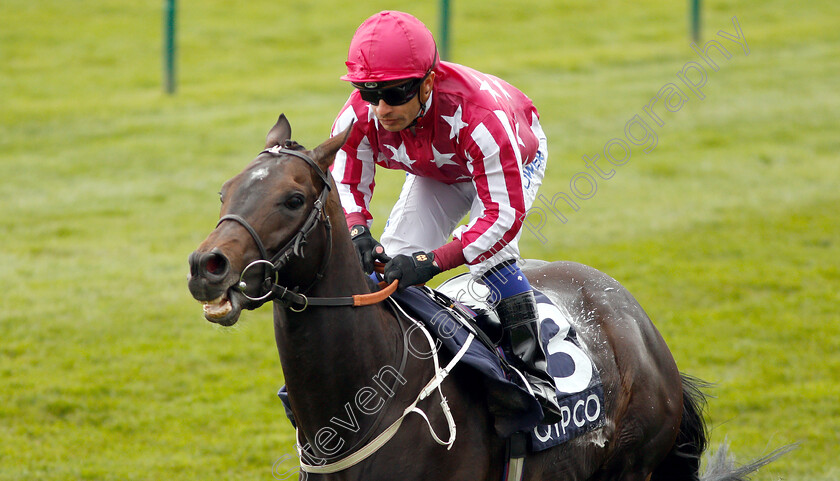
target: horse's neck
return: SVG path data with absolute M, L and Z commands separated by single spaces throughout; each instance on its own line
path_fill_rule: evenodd
M 298 425 L 310 441 L 321 428 L 331 428 L 346 434 L 348 439 L 364 435 L 365 431 L 376 419 L 374 408 L 381 405 L 394 393 L 388 388 L 399 385 L 404 346 L 399 323 L 384 303 L 363 307 L 310 307 L 297 314 L 275 305 L 275 335 L 286 381 Z M 310 291 L 309 297 L 327 297 L 346 296 L 369 292 L 367 281 L 358 264 L 358 259 L 347 232 L 337 232 L 333 244 L 333 251 L 324 276 Z

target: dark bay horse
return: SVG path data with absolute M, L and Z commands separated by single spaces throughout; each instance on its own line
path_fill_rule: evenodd
M 430 359 L 406 355 L 405 332 L 412 327 L 385 302 L 353 307 L 352 296 L 372 293 L 371 285 L 360 267 L 328 169 L 344 139 L 340 134 L 309 152 L 290 140 L 291 128 L 283 115 L 267 135 L 266 150 L 221 188 L 221 217 L 217 226 L 190 257 L 190 292 L 203 303 L 206 320 L 226 326 L 236 323 L 243 309 L 253 309 L 273 299 L 275 337 L 301 445 L 306 444 L 314 462 L 340 460 L 370 445 L 401 416 L 436 372 Z M 702 409 L 705 401 L 698 382 L 680 374 L 664 340 L 633 296 L 615 280 L 592 268 L 569 262 L 554 262 L 525 270 L 533 285 L 574 314 L 574 326 L 598 368 L 604 388 L 606 425 L 555 448 L 526 457 L 524 480 L 555 480 L 690 481 L 699 479 L 700 457 L 707 445 Z M 301 473 L 301 479 L 372 480 L 501 480 L 505 466 L 505 440 L 496 436 L 485 396 L 474 377 L 456 368 L 441 386 L 457 430 L 456 441 L 448 448 L 432 438 L 430 431 L 446 433 L 449 425 L 437 393 L 417 403 L 429 420 L 411 412 L 389 439 L 362 461 L 331 474 Z M 724 458 L 711 480 L 737 480 L 781 454 L 776 453 L 738 469 L 728 468 Z

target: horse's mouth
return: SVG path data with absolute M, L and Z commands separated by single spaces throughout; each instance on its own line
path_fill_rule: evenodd
M 231 326 L 237 322 L 243 310 L 259 307 L 262 303 L 257 303 L 243 293 L 237 282 L 241 277 L 232 274 L 226 279 L 210 282 L 206 277 L 194 274 L 189 276 L 188 286 L 193 297 L 203 305 L 203 315 L 207 321 L 224 326 Z
M 242 310 L 234 299 L 233 301 L 226 293 L 213 300 L 209 301 L 202 301 L 205 320 L 225 326 L 230 326 L 236 323 Z
M 232 304 L 225 294 L 216 299 L 202 303 L 205 317 L 209 319 L 209 320 L 214 319 L 222 318 L 227 315 L 232 311 Z

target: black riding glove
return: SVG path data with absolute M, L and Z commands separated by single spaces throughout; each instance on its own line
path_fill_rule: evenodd
M 363 269 L 367 275 L 374 271 L 374 261 L 377 260 L 384 263 L 389 261 L 390 257 L 385 254 L 383 246 L 376 240 L 372 236 L 370 231 L 366 225 L 354 225 L 350 231 L 351 237 L 360 259 Z
M 398 255 L 394 257 L 386 264 L 384 272 L 385 280 L 389 285 L 394 279 L 400 279 L 399 288 L 403 289 L 409 286 L 426 283 L 436 275 L 441 272 L 441 268 L 434 264 L 434 253 L 416 252 L 410 256 L 402 255 Z

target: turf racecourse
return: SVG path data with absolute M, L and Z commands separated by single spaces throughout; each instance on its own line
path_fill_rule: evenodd
M 437 31 L 437 2 L 229 2 L 179 2 L 179 92 L 171 97 L 161 94 L 161 2 L 73 2 L 8 0 L 0 4 L 0 305 L 0 480 L 241 480 L 288 478 L 294 466 L 292 433 L 274 393 L 283 382 L 267 309 L 247 314 L 234 329 L 218 329 L 206 322 L 186 289 L 187 256 L 213 226 L 218 212 L 217 188 L 261 150 L 263 137 L 281 110 L 290 118 L 297 141 L 312 147 L 323 140 L 349 89 L 339 81 L 349 38 L 364 17 L 385 7 L 410 10 Z M 701 49 L 714 38 L 731 56 L 711 48 L 708 62 L 689 46 L 685 2 L 489 1 L 453 1 L 453 56 L 456 61 L 505 77 L 536 100 L 550 144 L 548 176 L 542 190 L 547 202 L 567 193 L 578 209 L 560 201 L 531 217 L 522 244 L 525 257 L 578 260 L 605 271 L 629 287 L 656 322 L 682 370 L 716 383 L 708 417 L 715 445 L 727 438 L 741 461 L 760 455 L 779 445 L 801 441 L 801 448 L 761 471 L 754 480 L 830 481 L 840 478 L 840 331 L 837 306 L 840 302 L 840 134 L 840 33 L 836 1 L 705 1 Z M 375 198 L 378 233 L 399 188 L 401 174 L 382 172 Z M 735 43 L 736 18 L 745 46 Z M 583 159 L 596 157 L 600 173 Z

